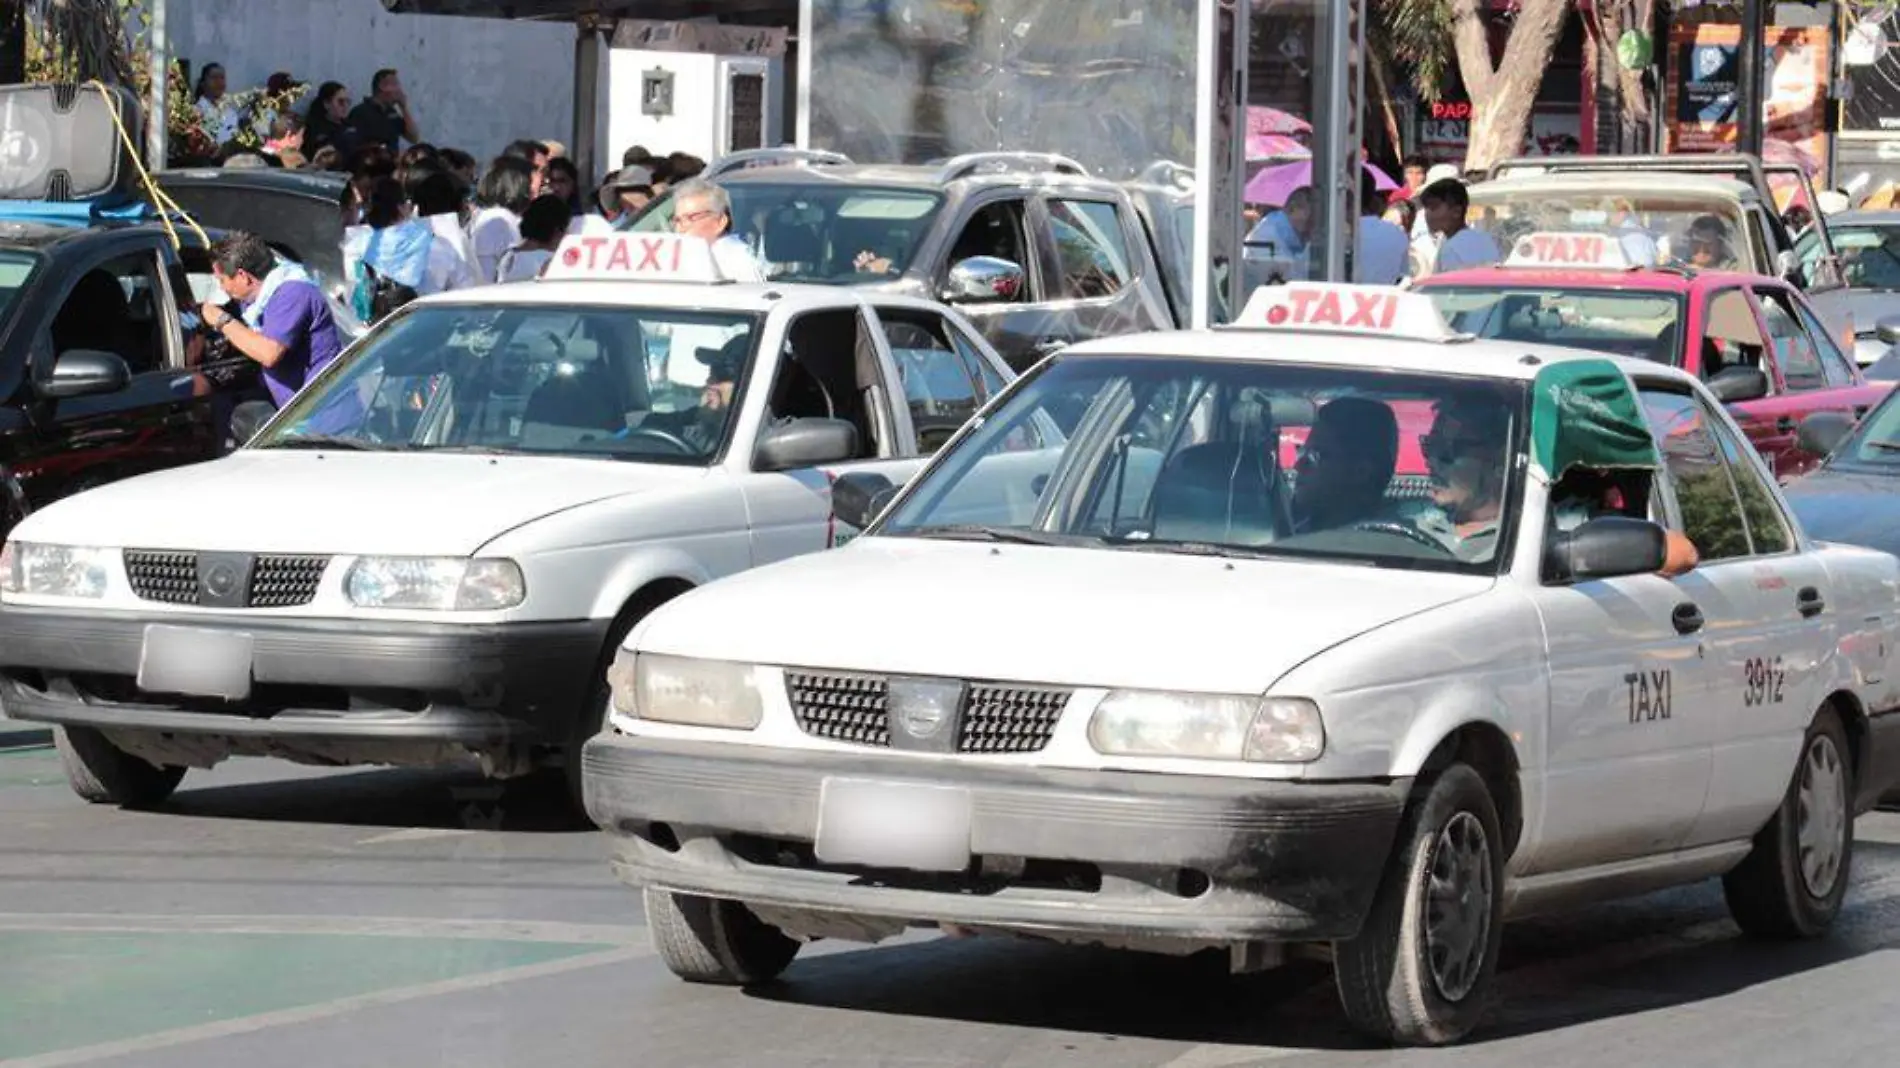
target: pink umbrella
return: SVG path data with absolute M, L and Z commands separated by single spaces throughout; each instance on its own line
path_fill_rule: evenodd
M 1313 130 L 1311 124 L 1285 111 L 1265 106 L 1254 105 L 1247 108 L 1247 132 L 1249 136 L 1261 134 L 1277 134 L 1281 135 L 1310 134 Z
M 1308 159 L 1265 168 L 1255 175 L 1246 185 L 1243 198 L 1246 203 L 1281 207 L 1294 190 L 1311 184 L 1312 161 Z M 1399 188 L 1399 184 L 1377 167 L 1366 162 L 1364 169 L 1374 177 L 1376 186 L 1381 192 Z
M 1291 136 L 1279 134 L 1249 134 L 1246 143 L 1246 156 L 1248 161 L 1297 159 L 1310 157 L 1310 149 Z

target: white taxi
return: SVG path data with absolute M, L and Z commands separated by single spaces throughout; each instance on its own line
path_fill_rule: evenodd
M 146 806 L 164 799 L 187 771 L 236 755 L 266 755 L 319 764 L 431 764 L 474 754 L 500 778 L 566 762 L 578 806 L 578 746 L 599 729 L 609 657 L 638 618 L 682 591 L 759 564 L 827 548 L 851 533 L 831 517 L 829 482 L 848 470 L 907 473 L 1014 376 L 964 319 L 936 303 L 834 287 L 726 283 L 699 239 L 634 234 L 568 238 L 542 280 L 444 294 L 414 302 L 359 342 L 229 458 L 123 481 L 63 500 L 19 523 L 0 555 L 0 705 L 8 718 L 53 724 L 73 787 L 88 800 Z
M 1900 564 L 1892 555 L 1809 542 L 1720 404 L 1695 379 L 1658 364 L 1452 335 L 1425 296 L 1395 290 L 1301 283 L 1259 290 L 1235 328 L 1090 341 L 1039 365 L 969 425 L 892 501 L 882 478 L 847 475 L 833 492 L 842 519 L 877 519 L 847 548 L 751 571 L 672 601 L 637 625 L 612 668 L 610 725 L 585 748 L 585 797 L 623 879 L 642 888 L 660 956 L 688 981 L 746 983 L 775 976 L 812 937 L 877 940 L 918 924 L 1182 953 L 1223 946 L 1241 970 L 1273 963 L 1294 943 L 1330 943 L 1346 1015 L 1365 1031 L 1397 1043 L 1449 1043 L 1474 1026 L 1492 977 L 1504 921 L 1536 910 L 1720 876 L 1741 926 L 1768 936 L 1814 935 L 1834 919 L 1848 881 L 1853 819 L 1896 777 Z M 1024 433 L 1055 407 L 1087 412 L 1065 443 L 1039 448 Z M 907 606 L 900 626 L 836 590 L 875 589 L 881 604 Z

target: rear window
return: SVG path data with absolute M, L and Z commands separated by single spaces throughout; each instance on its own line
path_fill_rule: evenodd
M 1672 365 L 1678 362 L 1682 351 L 1681 322 L 1684 307 L 1681 296 L 1667 293 L 1539 288 L 1425 287 L 1420 290 L 1430 296 L 1454 329 L 1486 339 L 1568 346 L 1612 355 L 1634 357 Z

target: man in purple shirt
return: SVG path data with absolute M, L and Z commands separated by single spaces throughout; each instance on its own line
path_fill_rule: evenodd
M 335 359 L 341 349 L 339 335 L 322 291 L 295 265 L 279 265 L 271 249 L 260 237 L 244 232 L 232 232 L 215 243 L 211 249 L 214 277 L 225 294 L 243 304 L 244 316 L 231 316 L 218 302 L 206 301 L 202 310 L 207 327 L 227 340 L 233 349 L 259 364 L 274 405 L 281 408 L 307 381 Z

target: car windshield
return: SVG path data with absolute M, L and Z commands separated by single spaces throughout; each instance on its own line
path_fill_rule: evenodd
M 880 522 L 876 535 L 1053 544 L 1106 550 L 1299 559 L 1490 574 L 1499 568 L 1509 530 L 1527 392 L 1525 386 L 1463 377 L 1146 356 L 1052 358 L 928 470 Z M 1056 413 L 1082 410 L 1078 431 L 1057 445 L 1041 447 L 1034 429 Z
M 752 365 L 758 324 L 752 315 L 653 308 L 541 305 L 496 306 L 417 305 L 396 317 L 308 387 L 251 444 L 250 448 L 343 447 L 367 450 L 563 454 L 671 464 L 707 465 L 721 454 Z
M 828 283 L 858 283 L 907 271 L 942 203 L 942 195 L 923 190 L 809 183 L 742 182 L 724 186 L 732 201 L 732 232 L 745 239 L 765 265 L 766 276 L 771 280 Z M 674 202 L 670 193 L 653 203 L 628 229 L 647 232 L 670 231 Z
M 1900 466 L 1900 399 L 1900 392 L 1895 392 L 1868 414 L 1836 451 L 1830 460 L 1830 464 L 1859 465 L 1875 465 L 1885 468 Z
M 19 293 L 23 290 L 35 273 L 41 261 L 41 257 L 33 253 L 14 250 L 0 250 L 0 320 L 4 318 L 11 310 Z
M 1561 345 L 1674 365 L 1682 352 L 1683 299 L 1670 293 L 1546 287 L 1431 286 L 1421 286 L 1455 330 L 1486 339 Z
M 1470 222 L 1491 234 L 1503 248 L 1533 232 L 1595 232 L 1616 235 L 1634 260 L 1653 246 L 1655 263 L 1694 263 L 1704 269 L 1745 269 L 1750 243 L 1736 204 L 1701 195 L 1631 192 L 1607 193 L 1587 190 L 1499 188 L 1502 183 L 1478 183 L 1470 187 Z
M 1845 283 L 1851 288 L 1900 291 L 1900 222 L 1879 224 L 1855 223 L 1830 225 L 1830 235 L 1841 262 Z

